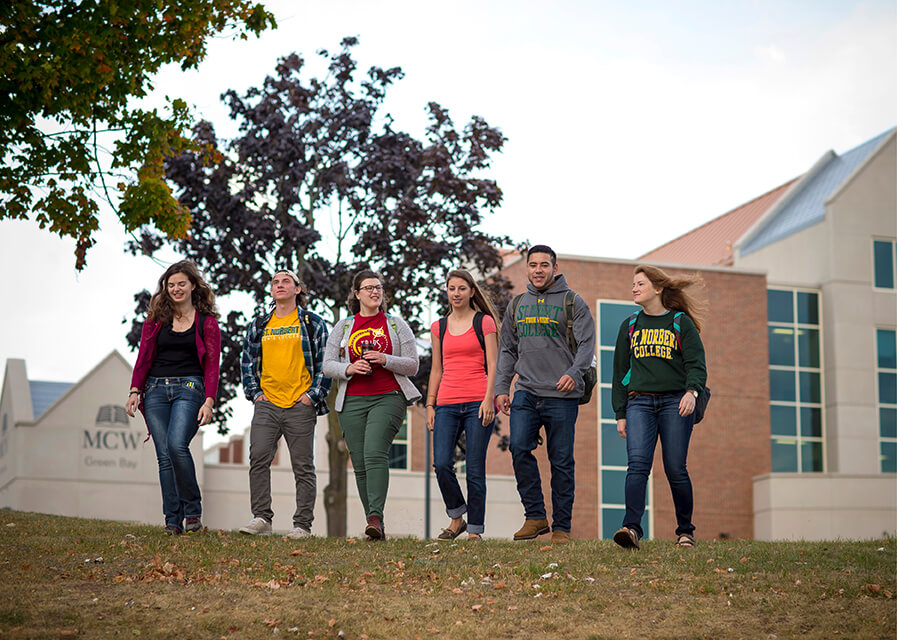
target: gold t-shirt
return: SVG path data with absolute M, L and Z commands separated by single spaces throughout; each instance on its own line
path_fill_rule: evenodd
M 262 354 L 261 387 L 268 400 L 280 408 L 291 408 L 311 386 L 311 377 L 305 362 L 302 345 L 300 319 L 297 309 L 290 314 L 281 318 L 274 313 L 266 326 L 261 341 Z

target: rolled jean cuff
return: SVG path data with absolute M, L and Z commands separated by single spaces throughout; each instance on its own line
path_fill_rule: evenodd
M 468 524 L 467 529 L 468 534 L 479 534 L 479 535 L 483 534 L 485 529 L 484 525 Z
M 455 518 L 460 517 L 466 513 L 467 513 L 468 509 L 466 504 L 457 507 L 452 509 L 446 509 L 447 515 L 451 518 Z

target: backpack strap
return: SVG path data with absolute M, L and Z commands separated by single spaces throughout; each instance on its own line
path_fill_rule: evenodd
M 680 311 L 674 314 L 673 320 L 672 329 L 675 335 L 677 346 L 681 353 L 682 350 L 681 337 L 681 328 L 680 324 L 679 319 L 684 313 Z
M 444 338 L 447 331 L 447 317 L 440 317 L 438 323 L 439 321 L 439 332 L 438 334 L 440 342 L 440 357 L 441 365 L 444 361 Z
M 572 291 L 568 289 L 565 293 L 565 297 L 566 335 L 567 343 L 573 355 L 575 356 L 577 352 L 577 346 L 573 330 L 574 303 L 576 294 Z
M 484 363 L 484 369 L 488 374 L 488 367 L 486 361 L 486 351 L 485 338 L 483 328 L 483 318 L 485 314 L 481 311 L 477 311 L 474 316 L 473 321 L 473 329 L 483 351 Z
M 641 311 L 637 311 L 632 314 L 629 319 L 628 335 L 630 350 L 630 368 L 624 377 L 621 382 L 623 386 L 627 386 L 630 380 L 632 363 L 631 346 L 633 336 L 635 329 L 638 316 Z
M 514 329 L 515 334 L 517 334 L 517 329 L 516 316 L 520 301 L 524 294 L 522 293 L 514 297 L 511 303 L 511 323 Z

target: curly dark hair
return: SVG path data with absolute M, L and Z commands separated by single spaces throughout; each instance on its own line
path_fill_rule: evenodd
M 200 271 L 192 261 L 184 260 L 175 263 L 168 267 L 158 281 L 158 287 L 150 301 L 147 319 L 166 325 L 172 322 L 175 314 L 174 305 L 167 292 L 168 279 L 175 274 L 184 274 L 194 286 L 191 297 L 192 303 L 197 312 L 214 317 L 218 320 L 219 314 L 215 305 L 215 296 L 209 284 L 203 279 Z

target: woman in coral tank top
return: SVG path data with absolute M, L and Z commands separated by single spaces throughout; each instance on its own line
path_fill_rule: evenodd
M 498 344 L 498 324 L 492 304 L 468 271 L 454 270 L 449 273 L 446 286 L 450 313 L 432 325 L 432 363 L 426 408 L 428 428 L 433 432 L 434 465 L 437 481 L 452 523 L 438 535 L 438 539 L 454 539 L 466 530 L 470 540 L 480 540 L 484 531 L 486 488 L 485 464 L 487 448 L 494 429 L 495 414 L 494 389 Z M 467 501 L 463 496 L 455 472 L 455 450 L 462 433 L 465 437 L 466 455 Z M 467 513 L 469 522 L 462 517 Z

